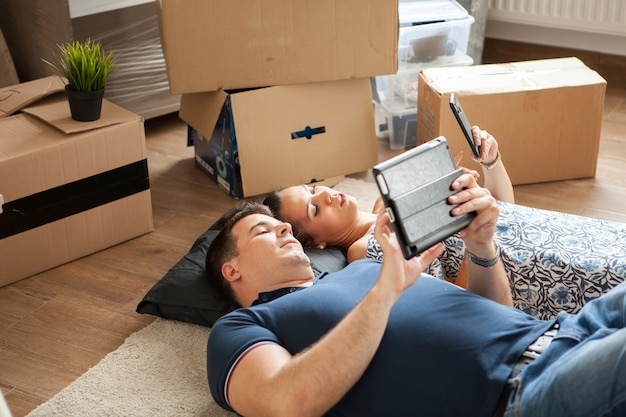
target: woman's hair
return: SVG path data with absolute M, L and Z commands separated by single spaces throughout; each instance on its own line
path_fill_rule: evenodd
M 233 226 L 242 219 L 250 215 L 257 214 L 261 214 L 273 216 L 272 211 L 266 206 L 257 202 L 246 202 L 231 209 L 222 216 L 216 223 L 220 230 L 207 249 L 206 260 L 206 268 L 210 283 L 227 299 L 236 305 L 241 306 L 228 280 L 226 280 L 222 274 L 222 268 L 223 264 L 238 256 L 237 243 L 232 231 Z
M 262 203 L 269 208 L 272 212 L 274 217 L 280 218 L 280 212 L 282 204 L 282 198 L 279 194 L 280 190 L 275 190 L 267 195 L 263 200 Z
M 272 211 L 274 217 L 282 221 L 286 221 L 281 214 L 282 202 L 282 198 L 279 194 L 280 190 L 275 190 L 267 195 L 261 203 L 265 205 Z M 301 232 L 295 224 L 291 224 L 294 236 L 299 240 L 303 247 L 308 248 L 314 246 L 314 241 L 311 235 Z

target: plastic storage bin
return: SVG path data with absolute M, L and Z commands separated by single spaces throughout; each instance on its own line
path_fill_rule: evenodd
M 417 144 L 416 133 L 418 74 L 424 68 L 451 66 L 468 66 L 473 64 L 473 59 L 467 55 L 470 29 L 475 19 L 455 0 L 415 0 L 399 2 L 399 20 L 400 24 L 398 46 L 398 70 L 396 74 L 373 77 L 374 104 L 376 121 L 376 133 L 379 138 L 389 137 L 389 148 L 396 150 L 403 149 Z
M 400 26 L 398 44 L 398 69 L 410 68 L 416 66 L 440 66 L 455 65 L 460 56 L 467 54 L 470 29 L 475 20 L 460 4 L 453 0 L 430 0 L 426 1 L 399 2 L 399 20 Z
M 375 89 L 375 98 L 377 95 L 379 101 L 395 101 L 399 103 L 403 106 L 417 106 L 417 86 L 419 73 L 422 68 L 431 67 L 435 65 L 417 65 L 407 68 L 399 69 L 396 74 L 378 76 L 374 77 Z M 468 66 L 473 64 L 473 60 L 470 56 L 463 54 L 457 54 L 454 60 L 449 61 L 449 66 Z
M 394 106 L 394 103 L 382 103 L 374 101 L 374 105 L 376 129 L 376 134 L 378 138 L 388 138 L 390 150 L 398 150 L 417 145 L 417 107 L 412 107 Z

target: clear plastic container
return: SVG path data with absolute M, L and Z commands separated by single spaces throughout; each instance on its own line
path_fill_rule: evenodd
M 399 69 L 428 65 L 433 66 L 442 66 L 441 60 L 467 54 L 470 29 L 475 20 L 460 4 L 453 0 L 423 0 L 421 1 L 403 2 L 399 3 L 399 20 L 400 26 L 398 44 L 398 63 Z
M 374 106 L 376 126 L 376 134 L 378 138 L 388 138 L 390 150 L 400 150 L 417 144 L 416 128 L 417 116 L 417 108 L 405 107 L 389 105 L 374 101 Z
M 458 52 L 455 56 L 443 57 L 435 61 L 430 65 L 416 65 L 409 68 L 405 68 L 399 69 L 397 73 L 391 75 L 375 76 L 374 81 L 377 95 L 380 101 L 393 101 L 400 102 L 402 106 L 411 106 L 416 107 L 417 103 L 417 88 L 419 72 L 423 68 L 450 66 L 468 66 L 473 64 L 473 59 L 469 56 Z
M 376 122 L 376 133 L 379 138 L 388 137 L 390 149 L 397 151 L 417 144 L 416 133 L 418 79 L 419 73 L 423 68 L 454 66 L 469 66 L 473 64 L 473 59 L 467 55 L 470 29 L 475 19 L 455 0 L 416 0 L 408 1 L 402 0 L 399 4 L 398 70 L 396 74 L 373 77 L 374 89 L 374 103 Z

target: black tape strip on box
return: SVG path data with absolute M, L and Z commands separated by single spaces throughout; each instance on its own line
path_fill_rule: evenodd
M 0 240 L 26 231 L 91 209 L 149 189 L 149 180 L 147 160 L 145 159 L 121 167 L 24 197 L 4 204 L 3 211 L 0 215 Z

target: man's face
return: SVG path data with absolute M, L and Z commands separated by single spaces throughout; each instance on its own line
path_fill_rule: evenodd
M 252 285 L 257 286 L 259 291 L 265 291 L 282 285 L 296 279 L 300 279 L 304 276 L 313 278 L 313 273 L 310 266 L 310 261 L 298 240 L 293 237 L 291 226 L 272 217 L 260 214 L 253 214 L 242 219 L 231 229 L 236 238 L 239 255 L 233 261 L 243 277 Z

